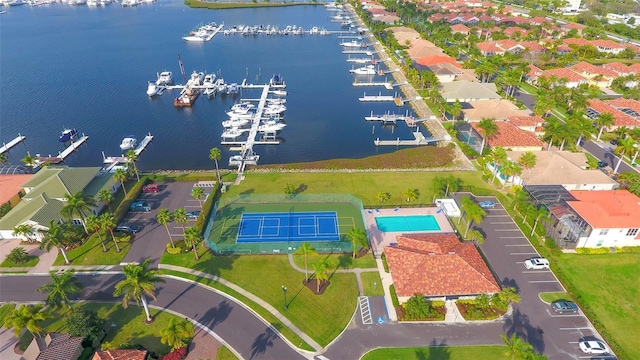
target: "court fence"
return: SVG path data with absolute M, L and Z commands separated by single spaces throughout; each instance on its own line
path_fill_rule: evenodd
M 261 204 L 276 203 L 285 204 L 308 203 L 349 203 L 361 210 L 364 208 L 361 200 L 354 196 L 347 194 L 296 194 L 292 195 L 280 194 L 239 194 L 241 195 L 229 196 L 224 196 L 220 199 L 218 207 L 223 207 L 232 204 Z

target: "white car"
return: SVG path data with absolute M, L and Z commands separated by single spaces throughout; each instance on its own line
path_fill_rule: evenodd
M 602 341 L 594 340 L 589 341 L 581 341 L 579 344 L 580 349 L 585 353 L 590 354 L 606 354 L 610 352 L 606 344 Z
M 544 258 L 536 257 L 538 258 L 533 258 L 527 259 L 524 263 L 525 268 L 528 269 L 540 270 L 541 269 L 549 269 L 550 265 L 548 260 Z

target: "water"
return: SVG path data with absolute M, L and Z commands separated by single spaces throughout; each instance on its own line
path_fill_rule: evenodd
M 347 63 L 336 36 L 248 36 L 219 34 L 207 43 L 187 43 L 180 38 L 198 24 L 215 21 L 226 26 L 268 24 L 283 28 L 288 25 L 324 27 L 329 30 L 339 30 L 339 24 L 329 22 L 330 13 L 321 6 L 302 6 L 223 10 L 189 9 L 180 2 L 160 2 L 128 9 L 113 5 L 104 8 L 74 7 L 63 4 L 37 7 L 12 7 L 9 13 L 0 16 L 0 140 L 7 142 L 21 132 L 28 140 L 10 151 L 10 161 L 15 164 L 26 154 L 56 155 L 63 147 L 57 140 L 63 127 L 74 127 L 90 136 L 88 143 L 65 161 L 70 166 L 100 166 L 102 150 L 109 156 L 120 155 L 119 144 L 124 136 L 134 134 L 140 139 L 149 132 L 156 136 L 139 161 L 140 169 L 210 169 L 214 166 L 208 156 L 210 147 L 218 147 L 224 152 L 220 166 L 225 167 L 229 156 L 235 154 L 220 146 L 221 122 L 235 100 L 230 97 L 211 99 L 200 96 L 192 108 L 176 109 L 173 105 L 176 89 L 152 100 L 146 94 L 147 81 L 155 79 L 157 71 L 171 70 L 176 83 L 182 83 L 177 57 L 181 55 L 187 76 L 194 70 L 218 73 L 228 82 L 266 83 L 273 74 L 280 74 L 287 83 L 287 110 L 285 120 L 288 125 L 280 135 L 284 140 L 280 145 L 258 145 L 253 149 L 261 155 L 260 164 L 299 162 L 341 158 L 360 158 L 379 153 L 395 151 L 395 147 L 375 147 L 373 139 L 412 139 L 411 131 L 406 125 L 384 126 L 365 121 L 363 116 L 387 111 L 405 112 L 391 103 L 361 103 L 357 100 L 366 91 L 368 95 L 391 94 L 382 88 L 356 88 L 352 86 L 351 63 Z M 259 93 L 255 91 L 241 94 L 247 98 L 257 98 Z
M 384 216 L 375 218 L 378 229 L 383 232 L 404 232 L 427 231 L 434 231 L 441 230 L 437 222 L 437 221 L 433 215 L 414 215 L 410 216 Z

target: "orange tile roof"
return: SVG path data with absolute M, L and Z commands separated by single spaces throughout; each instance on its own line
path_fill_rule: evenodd
M 500 146 L 505 148 L 516 147 L 538 147 L 542 148 L 545 144 L 539 138 L 532 133 L 519 128 L 514 124 L 508 121 L 494 121 L 498 128 L 498 133 L 493 137 L 487 140 L 487 144 L 492 147 Z M 469 123 L 482 137 L 484 131 L 478 127 L 479 123 Z
M 10 174 L 8 175 L 0 175 L 0 204 L 3 204 L 7 202 L 20 192 L 23 184 L 33 176 L 32 174 Z
M 567 204 L 595 229 L 611 229 L 640 228 L 640 198 L 626 190 L 588 191 L 581 190 L 569 191 L 578 201 L 568 201 Z
M 583 82 L 587 83 L 587 79 L 581 75 L 575 72 L 565 68 L 559 68 L 555 69 L 550 69 L 545 71 L 542 76 L 546 76 L 549 77 L 554 76 L 560 79 L 564 79 L 570 82 L 577 82 L 575 83 Z
M 547 49 L 544 47 L 539 43 L 535 41 L 522 41 L 524 42 L 520 42 L 520 45 L 532 52 L 544 51 Z
M 533 79 L 537 79 L 536 78 L 544 73 L 544 71 L 534 65 L 529 65 L 529 71 L 527 74 L 528 77 Z
M 598 40 L 593 40 L 590 42 L 593 46 L 601 48 L 621 49 L 625 47 L 625 46 L 614 41 L 610 40 L 596 39 Z
M 568 45 L 573 44 L 580 46 L 583 46 L 590 45 L 590 42 L 587 40 L 583 38 L 569 38 L 563 40 L 563 43 Z
M 606 68 L 593 65 L 584 61 L 582 61 L 568 68 L 578 73 L 585 73 L 590 74 L 601 75 L 610 79 L 618 77 L 618 74 L 612 70 Z
M 128 350 L 117 349 L 113 350 L 109 350 L 101 352 L 96 352 L 91 360 L 145 360 L 147 356 L 147 350 L 136 350 L 132 349 Z
M 640 125 L 640 124 L 631 117 L 617 109 L 610 106 L 601 100 L 597 99 L 588 99 L 588 107 L 596 111 L 601 114 L 604 113 L 609 113 L 613 115 L 615 122 L 615 126 L 636 126 Z
M 476 44 L 476 46 L 481 52 L 486 53 L 495 53 L 499 54 L 504 53 L 504 50 L 496 45 L 494 42 L 480 42 Z
M 470 30 L 471 29 L 463 24 L 458 24 L 450 26 L 451 29 L 453 33 L 460 32 L 468 33 Z
M 571 29 L 575 29 L 580 31 L 581 30 L 587 27 L 585 26 L 580 24 L 574 23 L 568 23 L 561 26 L 564 28 Z
M 514 116 L 507 118 L 507 121 L 518 127 L 523 126 L 540 126 L 545 123 L 545 121 L 542 117 L 538 116 Z
M 616 99 L 612 100 L 605 101 L 605 104 L 618 109 L 625 108 L 631 109 L 632 110 L 639 114 L 640 114 L 640 101 L 632 99 L 626 99 L 621 97 Z
M 634 72 L 628 65 L 618 62 L 613 62 L 611 63 L 607 63 L 602 65 L 602 66 L 611 70 L 623 76 L 628 75 L 634 73 Z
M 416 59 L 415 58 L 415 62 L 421 65 L 426 66 L 440 64 L 445 63 L 449 63 L 459 68 L 463 67 L 457 63 L 455 59 L 447 55 L 431 55 L 433 56 L 428 56 Z
M 385 246 L 385 253 L 396 291 L 397 295 L 403 297 L 410 297 L 417 293 L 427 296 L 462 295 L 471 295 L 483 293 L 497 293 L 501 289 L 484 261 L 473 244 L 460 242 L 455 234 L 451 233 L 433 234 L 401 235 L 397 237 L 397 246 Z
M 515 33 L 519 32 L 521 36 L 523 36 L 527 34 L 527 30 L 526 30 L 520 27 L 514 26 L 512 27 L 507 27 L 503 32 L 506 36 L 510 37 L 514 35 Z

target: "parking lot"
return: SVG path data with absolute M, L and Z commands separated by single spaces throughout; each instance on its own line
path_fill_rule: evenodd
M 482 223 L 477 228 L 485 234 L 485 242 L 480 246 L 494 273 L 503 286 L 511 286 L 517 288 L 522 300 L 514 306 L 513 314 L 504 323 L 504 332 L 509 335 L 516 334 L 531 343 L 537 351 L 547 354 L 550 359 L 591 359 L 595 356 L 582 353 L 578 344 L 581 339 L 602 339 L 587 319 L 580 311 L 576 313 L 557 314 L 538 297 L 541 292 L 549 292 L 566 291 L 550 270 L 529 270 L 524 267 L 524 260 L 540 256 L 495 197 L 478 197 L 477 201 L 491 200 L 496 203 L 496 207 L 484 209 L 487 214 Z M 464 195 L 457 195 L 457 200 Z
M 135 239 L 128 253 L 122 263 L 139 262 L 150 257 L 153 265 L 157 265 L 169 241 L 169 237 L 165 226 L 158 224 L 156 219 L 159 209 L 165 208 L 172 212 L 181 207 L 188 211 L 200 211 L 200 202 L 191 196 L 191 191 L 196 182 L 168 182 L 159 184 L 159 191 L 155 193 L 141 193 L 137 199 L 145 202 L 151 207 L 151 211 L 129 211 L 122 222 L 140 225 L 142 229 L 135 235 Z M 182 240 L 183 234 L 181 225 L 171 221 L 169 225 L 169 230 L 174 240 Z M 194 225 L 196 219 L 190 219 L 185 227 Z M 205 188 L 205 193 L 209 193 L 212 188 Z

